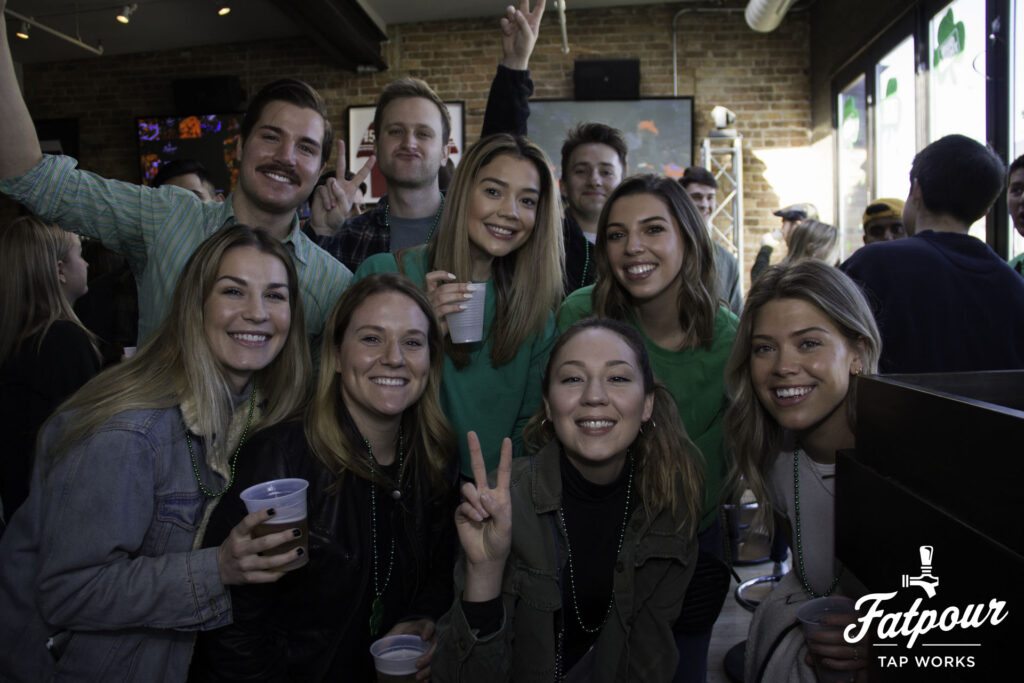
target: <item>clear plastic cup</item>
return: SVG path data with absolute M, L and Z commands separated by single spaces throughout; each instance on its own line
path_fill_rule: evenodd
M 302 547 L 305 552 L 302 556 L 281 568 L 282 571 L 294 569 L 305 565 L 308 561 L 307 481 L 299 478 L 266 481 L 241 491 L 240 496 L 249 513 L 273 507 L 276 513 L 270 520 L 256 527 L 253 531 L 255 538 L 297 527 L 301 532 L 300 537 L 264 551 L 263 555 L 276 555 L 286 553 Z
M 851 598 L 833 596 L 810 600 L 798 609 L 797 616 L 800 620 L 805 638 L 810 634 L 825 631 L 833 631 L 845 628 L 844 626 L 822 625 L 820 620 L 825 614 L 856 615 L 855 603 Z M 823 682 L 844 681 L 850 680 L 851 671 L 841 671 L 825 667 L 818 662 L 816 657 L 812 656 L 815 662 L 815 670 L 819 681 Z
M 472 293 L 473 298 L 464 302 L 466 310 L 455 313 L 446 315 L 450 336 L 453 343 L 469 343 L 482 341 L 483 335 L 483 326 L 487 283 L 473 283 L 475 289 Z
M 376 641 L 371 645 L 370 650 L 377 673 L 377 679 L 380 683 L 409 682 L 414 681 L 417 670 L 415 662 L 429 650 L 431 644 L 415 635 L 396 635 L 382 638 Z

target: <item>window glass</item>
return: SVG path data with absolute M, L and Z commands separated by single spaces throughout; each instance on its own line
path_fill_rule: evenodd
M 909 170 L 916 151 L 916 111 L 914 55 L 914 38 L 909 36 L 876 64 L 875 152 L 875 195 L 872 199 L 883 197 L 905 198 L 909 191 Z
M 861 75 L 838 95 L 838 160 L 839 222 L 841 258 L 845 258 L 863 244 L 861 222 L 863 212 L 867 204 L 868 194 L 867 173 L 868 163 L 865 77 Z
M 957 133 L 971 137 L 984 144 L 986 140 L 986 55 L 985 0 L 955 0 L 933 16 L 929 23 L 928 120 L 928 142 L 934 141 L 948 134 Z M 980 239 L 985 240 L 985 220 L 981 219 L 971 227 L 971 234 Z

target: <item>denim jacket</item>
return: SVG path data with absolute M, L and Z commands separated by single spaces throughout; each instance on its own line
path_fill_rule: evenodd
M 563 528 L 557 522 L 557 547 L 551 519 L 556 518 L 562 497 L 558 444 L 552 441 L 534 457 L 513 460 L 510 492 L 512 505 L 512 549 L 504 570 L 502 592 L 504 618 L 499 631 L 479 639 L 471 630 L 460 605 L 465 577 L 464 557 L 456 569 L 456 595 L 453 607 L 439 622 L 437 648 L 432 660 L 432 678 L 437 681 L 504 681 L 549 683 L 553 680 L 558 614 L 563 605 L 559 578 L 568 552 Z M 613 608 L 594 645 L 594 682 L 639 681 L 650 683 L 673 680 L 678 656 L 671 628 L 678 614 L 697 559 L 697 540 L 677 531 L 679 517 L 671 511 L 661 511 L 651 520 L 640 505 L 633 511 L 615 567 Z
M 230 595 L 220 580 L 216 548 L 193 550 L 210 502 L 199 490 L 185 438 L 185 424 L 178 406 L 164 409 L 127 411 L 117 414 L 50 467 L 36 466 L 28 500 L 13 517 L 0 545 L 0 680 L 29 681 L 185 681 L 195 630 L 214 628 L 231 622 Z M 208 467 L 203 439 L 192 435 L 197 467 L 205 485 L 217 491 L 225 481 Z M 68 415 L 56 417 L 45 429 L 40 453 L 48 453 Z

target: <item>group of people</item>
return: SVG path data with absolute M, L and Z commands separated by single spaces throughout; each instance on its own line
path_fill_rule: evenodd
M 223 202 L 205 201 L 198 188 L 133 186 L 76 169 L 74 159 L 42 155 L 16 82 L 7 44 L 0 45 L 0 189 L 41 218 L 22 218 L 0 232 L 5 319 L 0 327 L 5 412 L 17 437 L 2 464 L 6 529 L 0 539 L 0 674 L 13 680 L 366 680 L 373 677 L 369 645 L 387 634 L 416 634 L 432 646 L 417 662 L 419 680 L 703 681 L 711 630 L 730 586 L 729 552 L 720 509 L 741 476 L 795 550 L 794 570 L 758 612 L 748 648 L 748 680 L 811 675 L 806 653 L 820 665 L 861 677 L 870 661 L 868 644 L 780 635 L 788 612 L 809 598 L 844 590 L 832 529 L 836 450 L 854 447 L 856 375 L 876 372 L 897 329 L 868 281 L 896 243 L 866 248 L 840 270 L 821 258 L 795 259 L 764 269 L 740 305 L 721 274 L 737 264 L 709 235 L 707 200 L 691 198 L 715 180 L 688 170 L 687 183 L 648 174 L 629 177 L 622 134 L 602 124 L 584 124 L 570 132 L 558 182 L 543 151 L 525 137 L 532 86 L 527 69 L 545 3 L 524 3 L 501 20 L 503 60 L 491 90 L 484 136 L 467 150 L 443 194 L 438 185 L 450 125 L 443 102 L 422 82 L 404 78 L 385 89 L 375 115 L 377 156 L 356 174 L 339 173 L 313 192 L 334 144 L 323 101 L 307 84 L 286 78 L 254 96 L 241 131 L 239 185 Z M 1005 171 L 987 173 L 992 159 L 954 136 L 929 146 L 915 160 L 907 209 L 925 245 L 940 231 L 985 213 L 1001 190 Z M 100 373 L 96 340 L 70 309 L 87 285 L 78 232 L 124 254 L 139 284 L 139 350 Z M 250 485 L 282 477 L 308 480 L 308 521 L 261 536 L 254 531 L 274 519 L 274 508 L 248 514 L 237 494 Z M 949 154 L 966 161 L 954 176 L 1000 186 L 959 205 L 935 169 Z M 453 343 L 447 321 L 480 293 L 485 297 L 482 341 Z M 388 181 L 389 194 L 367 213 L 349 217 L 357 188 L 376 161 Z M 998 281 L 1024 312 L 1023 279 Z M 311 196 L 309 237 L 295 211 Z M 990 266 L 981 244 L 962 247 Z

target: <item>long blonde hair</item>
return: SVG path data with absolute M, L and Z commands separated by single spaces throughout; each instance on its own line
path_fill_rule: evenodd
M 491 363 L 496 367 L 509 363 L 529 337 L 543 333 L 549 315 L 560 303 L 563 293 L 564 248 L 561 226 L 560 201 L 547 157 L 539 147 L 523 137 L 500 134 L 482 138 L 467 151 L 457 167 L 448 192 L 437 235 L 430 243 L 428 253 L 429 270 L 444 270 L 456 275 L 458 281 L 471 281 L 472 264 L 467 215 L 479 170 L 503 154 L 528 161 L 536 168 L 541 184 L 534 227 L 526 242 L 513 252 L 493 260 L 491 286 L 495 290 L 496 310 L 490 333 L 492 342 Z M 458 368 L 469 363 L 468 351 L 446 340 L 446 351 Z
M 49 328 L 58 320 L 66 320 L 78 326 L 89 338 L 98 357 L 95 336 L 84 326 L 76 315 L 60 284 L 58 276 L 58 261 L 67 261 L 77 235 L 65 231 L 34 216 L 23 216 L 15 219 L 0 231 L 0 312 L 0 364 L 18 352 L 24 342 L 38 335 L 37 348 L 41 347 Z
M 622 197 L 646 194 L 656 197 L 665 203 L 679 227 L 683 253 L 678 300 L 678 320 L 686 341 L 682 350 L 701 347 L 711 348 L 718 307 L 714 249 L 703 218 L 684 189 L 675 181 L 669 178 L 647 174 L 628 177 L 612 193 L 605 204 L 599 218 L 595 254 L 597 269 L 597 282 L 592 292 L 593 314 L 627 322 L 631 320 L 634 305 L 629 293 L 614 276 L 608 256 L 607 226 L 611 207 Z
M 253 374 L 259 390 L 268 399 L 261 415 L 255 419 L 248 433 L 271 426 L 296 413 L 305 402 L 311 371 L 311 365 L 298 279 L 291 257 L 280 242 L 263 231 L 243 225 L 236 225 L 217 232 L 199 246 L 185 265 L 174 291 L 170 313 L 154 334 L 130 361 L 116 365 L 97 376 L 61 406 L 57 412 L 73 410 L 50 454 L 53 459 L 60 458 L 70 447 L 86 438 L 111 417 L 126 410 L 169 408 L 190 399 L 195 402 L 199 433 L 208 438 L 227 434 L 232 411 L 231 391 L 223 370 L 211 351 L 204 327 L 204 305 L 213 288 L 224 254 L 232 248 L 251 247 L 280 259 L 287 271 L 291 324 L 281 351 L 267 366 Z
M 725 371 L 726 389 L 731 401 L 725 416 L 726 443 L 734 459 L 732 478 L 735 484 L 741 476 L 759 502 L 759 515 L 770 528 L 769 499 L 765 478 L 781 447 L 784 431 L 761 403 L 752 384 L 750 365 L 754 321 L 760 309 L 769 302 L 781 299 L 798 299 L 813 305 L 828 317 L 849 343 L 858 345 L 863 355 L 863 372 L 876 373 L 881 349 L 880 335 L 871 310 L 859 287 L 841 271 L 820 261 L 806 260 L 791 265 L 782 264 L 768 268 L 753 285 L 748 295 Z M 856 381 L 850 384 L 845 400 L 846 416 L 851 429 L 855 428 Z
M 354 314 L 370 296 L 380 293 L 395 292 L 408 298 L 421 309 L 429 322 L 428 339 L 430 370 L 424 393 L 402 416 L 402 430 L 408 437 L 406 444 L 408 459 L 415 477 L 424 467 L 435 496 L 443 495 L 452 482 L 446 482 L 445 477 L 456 451 L 454 435 L 440 405 L 439 390 L 444 364 L 440 328 L 431 305 L 423 292 L 404 276 L 393 273 L 381 273 L 371 275 L 356 282 L 345 291 L 334 308 L 325 326 L 321 354 L 321 367 L 314 396 L 305 416 L 305 433 L 314 453 L 337 476 L 340 485 L 347 471 L 365 479 L 371 478 L 367 459 L 362 456 L 363 444 L 352 442 L 357 435 L 342 401 L 338 369 L 344 361 L 340 351 L 341 342 Z
M 813 219 L 805 219 L 792 228 L 787 238 L 788 253 L 783 263 L 789 264 L 809 259 L 815 259 L 831 265 L 838 265 L 837 251 L 838 243 L 838 230 L 832 225 Z
M 574 323 L 557 340 L 551 352 L 542 380 L 543 395 L 548 398 L 555 360 L 565 344 L 578 334 L 589 329 L 604 329 L 622 338 L 634 353 L 642 378 L 645 396 L 654 395 L 654 406 L 651 419 L 639 432 L 630 447 L 636 468 L 639 495 L 646 514 L 652 518 L 663 510 L 680 513 L 679 528 L 689 534 L 695 534 L 701 517 L 703 498 L 704 465 L 702 454 L 686 433 L 671 393 L 655 380 L 649 357 L 640 334 L 634 327 L 613 319 L 590 317 Z M 536 452 L 557 437 L 543 407 L 531 419 L 524 429 L 523 436 L 524 444 L 529 451 Z

